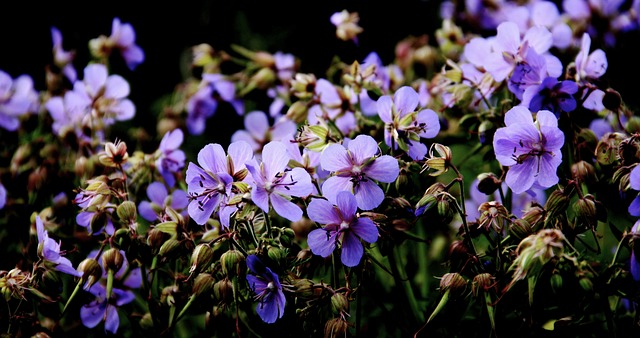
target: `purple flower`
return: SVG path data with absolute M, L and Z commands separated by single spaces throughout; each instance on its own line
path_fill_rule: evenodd
M 49 238 L 48 233 L 45 229 L 43 222 L 40 216 L 36 216 L 36 226 L 38 242 L 38 252 L 45 261 L 55 264 L 55 270 L 78 277 L 82 277 L 82 273 L 73 268 L 72 263 L 66 258 L 61 256 L 60 251 L 61 243 Z
M 577 104 L 573 96 L 578 90 L 578 86 L 574 81 L 568 80 L 559 82 L 558 80 L 552 77 L 546 77 L 539 86 L 530 87 L 531 90 L 524 90 L 522 105 L 529 108 L 532 111 L 549 110 L 557 114 L 564 112 L 571 112 L 576 108 Z
M 322 153 L 320 162 L 323 169 L 334 173 L 334 176 L 330 177 L 324 182 L 322 187 L 323 195 L 331 202 L 335 204 L 338 191 L 348 191 L 354 194 L 359 208 L 363 210 L 372 210 L 381 204 L 384 198 L 384 192 L 373 180 L 391 184 L 399 175 L 399 166 L 396 159 L 388 155 L 378 156 L 379 148 L 373 137 L 366 135 L 359 135 L 348 143 L 348 150 L 341 144 L 330 144 Z
M 415 160 L 420 160 L 427 154 L 427 146 L 419 141 L 420 138 L 432 138 L 436 136 L 440 130 L 439 118 L 436 112 L 430 109 L 424 109 L 417 111 L 419 103 L 419 95 L 412 87 L 404 86 L 396 91 L 392 98 L 389 94 L 379 98 L 377 102 L 377 111 L 381 119 L 385 124 L 384 130 L 385 144 L 395 150 L 399 147 L 403 150 L 407 152 L 410 157 Z
M 552 112 L 545 110 L 538 111 L 535 122 L 531 113 L 527 108 L 520 106 L 515 106 L 505 114 L 505 122 L 506 126 L 497 130 L 494 136 L 493 144 L 496 157 L 502 166 L 510 166 L 505 180 L 507 184 L 515 193 L 519 194 L 533 187 L 547 188 L 557 183 L 559 179 L 556 173 L 557 168 L 562 161 L 562 154 L 560 150 L 564 143 L 564 135 L 558 127 L 557 119 Z
M 271 141 L 283 141 L 291 139 L 296 133 L 297 127 L 293 121 L 285 117 L 279 117 L 271 127 L 267 115 L 262 111 L 251 111 L 245 117 L 244 122 L 245 130 L 237 130 L 231 137 L 231 142 L 244 141 L 250 145 L 254 152 L 259 153 L 262 149 L 264 145 Z
M 0 210 L 3 209 L 6 204 L 7 196 L 7 191 L 3 184 L 0 181 Z
M 630 272 L 633 277 L 635 281 L 640 281 L 640 263 L 636 256 L 636 252 L 638 243 L 639 243 L 636 237 L 640 231 L 640 220 L 638 220 L 633 226 L 630 232 L 633 235 L 632 240 L 632 247 L 630 261 Z
M 309 203 L 307 211 L 310 219 L 321 224 L 325 224 L 324 228 L 314 230 L 309 233 L 307 241 L 310 248 L 314 254 L 328 258 L 340 242 L 341 248 L 341 261 L 345 266 L 353 267 L 358 265 L 363 254 L 363 246 L 359 239 L 369 243 L 377 242 L 378 230 L 373 221 L 368 218 L 358 217 L 356 199 L 350 192 L 342 191 L 336 195 L 336 205 L 322 199 L 314 199 Z
M 204 74 L 198 91 L 189 98 L 186 105 L 187 117 L 187 127 L 190 133 L 199 135 L 204 132 L 206 125 L 206 120 L 215 114 L 220 101 L 229 102 L 240 116 L 244 114 L 244 107 L 242 101 L 236 98 L 236 93 L 235 84 L 231 81 L 225 79 L 223 75 L 219 74 Z
M 169 187 L 173 187 L 175 184 L 175 174 L 183 169 L 186 156 L 184 152 L 179 149 L 183 141 L 184 136 L 182 130 L 176 128 L 175 130 L 167 132 L 163 137 L 160 143 L 158 151 L 157 150 L 158 157 L 155 162 L 155 166 Z
M 584 33 L 581 42 L 581 50 L 577 55 L 575 61 L 576 71 L 576 75 L 579 80 L 584 80 L 588 81 L 600 78 L 606 71 L 608 67 L 608 63 L 605 52 L 600 49 L 598 49 L 589 54 L 591 43 L 591 39 L 588 33 Z
M 62 46 L 63 40 L 61 32 L 55 27 L 51 27 L 52 40 L 53 44 L 53 52 L 54 64 L 61 69 L 63 74 L 73 83 L 77 80 L 77 73 L 72 63 L 75 57 L 75 52 L 71 51 L 65 51 Z
M 135 114 L 135 106 L 127 97 L 130 92 L 130 87 L 127 81 L 122 77 L 118 75 L 109 75 L 106 66 L 102 64 L 90 64 L 84 70 L 84 77 L 83 81 L 77 81 L 74 85 L 74 92 L 84 96 L 91 103 L 91 111 L 92 123 L 99 126 L 102 123 L 107 126 L 112 124 L 116 121 L 123 121 L 132 119 Z
M 115 45 L 115 47 L 119 49 L 129 69 L 133 70 L 144 61 L 145 57 L 143 50 L 139 46 L 135 44 L 136 35 L 132 25 L 128 23 L 121 23 L 118 17 L 113 18 L 111 34 L 109 38 L 110 42 Z
M 252 185 L 251 197 L 253 202 L 265 212 L 269 213 L 269 205 L 273 206 L 276 213 L 285 218 L 293 222 L 297 221 L 302 217 L 303 213 L 300 207 L 291 201 L 291 196 L 300 197 L 305 197 L 314 192 L 314 190 L 309 173 L 304 169 L 299 167 L 291 169 L 288 166 L 290 156 L 285 145 L 278 141 L 272 141 L 265 145 L 262 154 L 262 162 L 259 166 L 255 160 L 250 161 L 246 163 L 247 168 L 251 174 L 254 181 Z
M 10 75 L 5 72 L 0 70 L 0 127 L 9 131 L 13 131 L 17 130 L 20 124 L 20 117 L 28 113 L 37 111 L 38 99 L 38 95 L 33 86 L 33 80 L 27 75 L 22 75 L 13 80 Z
M 174 190 L 170 196 L 164 184 L 160 182 L 153 182 L 147 186 L 147 195 L 150 201 L 144 201 L 140 202 L 138 209 L 141 216 L 148 221 L 152 222 L 164 219 L 165 209 L 168 207 L 186 216 L 186 208 L 189 203 L 189 199 L 187 193 L 179 189 Z
M 629 176 L 629 183 L 632 190 L 640 191 L 640 166 L 635 166 L 631 172 Z M 629 213 L 633 216 L 640 216 L 640 195 L 637 195 L 631 203 L 628 208 Z
M 198 225 L 204 225 L 211 216 L 218 208 L 221 202 L 231 194 L 231 187 L 234 179 L 226 172 L 225 168 L 220 164 L 221 158 L 216 156 L 217 148 L 221 149 L 220 145 L 214 144 L 207 144 L 198 154 L 198 162 L 200 166 L 193 163 L 189 163 L 186 174 L 186 180 L 190 202 L 188 208 L 189 215 Z
M 120 251 L 124 259 L 122 267 L 115 273 L 114 284 L 112 291 L 111 298 L 107 300 L 106 279 L 107 274 L 103 265 L 103 277 L 101 281 L 92 285 L 88 291 L 95 296 L 95 299 L 89 303 L 82 306 L 80 310 L 80 315 L 83 325 L 89 328 L 93 328 L 104 320 L 105 324 L 105 331 L 115 334 L 119 326 L 119 319 L 117 307 L 122 306 L 131 302 L 135 299 L 135 295 L 130 289 L 140 288 L 142 284 L 142 277 L 140 268 L 129 269 L 129 265 L 124 251 Z M 88 257 L 94 257 L 98 251 L 93 251 Z M 102 259 L 96 258 L 96 259 L 102 267 Z
M 350 134 L 357 126 L 353 105 L 357 102 L 358 97 L 354 93 L 345 91 L 341 88 L 337 87 L 329 81 L 325 79 L 318 79 L 316 83 L 314 94 L 314 102 L 318 102 L 309 107 L 308 112 L 308 121 L 309 125 L 314 125 L 320 123 L 319 120 L 328 121 L 333 121 L 338 129 L 345 135 Z
M 533 203 L 544 205 L 546 200 L 546 195 L 543 189 L 534 188 L 519 194 L 513 194 L 511 208 L 513 213 L 517 218 L 521 218 L 526 211 L 530 208 Z M 475 179 L 470 186 L 469 192 L 470 198 L 465 200 L 465 204 L 468 220 L 474 220 L 480 217 L 479 206 L 483 203 L 493 201 L 501 201 L 499 193 L 497 190 L 493 195 L 487 195 L 478 190 L 478 179 Z M 508 188 L 504 182 L 502 183 L 503 189 Z
M 78 140 L 86 142 L 91 142 L 91 135 L 87 135 L 85 130 L 91 130 L 93 125 L 91 117 L 91 100 L 85 95 L 72 91 L 67 91 L 63 97 L 53 97 L 46 101 L 45 107 L 49 112 L 53 120 L 52 129 L 58 136 L 63 138 L 69 133 L 74 133 Z M 101 134 L 98 134 L 99 141 L 102 141 Z
M 259 303 L 256 308 L 256 312 L 265 323 L 273 323 L 283 316 L 286 299 L 282 290 L 282 286 L 277 275 L 269 268 L 255 255 L 249 255 L 247 258 L 247 266 L 252 274 L 247 274 L 247 280 L 250 287 L 256 295 L 255 298 Z

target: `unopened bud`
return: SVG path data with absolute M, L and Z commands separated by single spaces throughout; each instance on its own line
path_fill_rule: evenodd
M 622 99 L 620 94 L 616 91 L 610 88 L 608 88 L 605 92 L 604 96 L 602 100 L 602 103 L 606 109 L 610 110 L 613 112 L 618 112 L 622 104 Z
M 640 132 L 640 117 L 636 116 L 631 116 L 627 121 L 624 126 L 626 132 L 630 134 L 635 134 Z
M 553 217 L 558 215 L 566 211 L 569 205 L 570 200 L 569 196 L 566 195 L 564 191 L 557 189 L 551 193 L 547 199 L 545 206 L 545 210 L 549 213 L 549 215 Z
M 103 271 L 101 266 L 95 259 L 91 258 L 87 258 L 81 262 L 78 266 L 77 270 L 82 273 L 82 280 L 86 283 L 84 288 L 88 289 L 92 286 L 102 278 Z
M 116 212 L 118 216 L 121 220 L 127 224 L 135 223 L 137 216 L 137 209 L 135 203 L 131 201 L 124 201 L 117 207 Z
M 168 257 L 168 258 L 176 256 L 182 251 L 181 248 L 181 242 L 174 238 L 170 238 L 162 244 L 159 250 L 158 254 L 162 257 Z
M 597 179 L 594 166 L 587 162 L 582 160 L 573 164 L 571 168 L 572 175 L 574 179 L 578 180 L 580 182 L 587 183 L 591 183 L 596 181 Z
M 307 299 L 313 297 L 315 294 L 314 282 L 312 280 L 300 278 L 293 281 L 293 288 L 294 286 L 296 296 Z
M 587 293 L 589 294 L 593 292 L 593 283 L 589 278 L 585 277 L 581 277 L 579 280 L 579 284 L 582 289 Z
M 285 247 L 291 247 L 291 245 L 294 239 L 296 234 L 294 230 L 290 228 L 284 228 L 279 238 L 280 239 L 280 243 Z
M 468 282 L 463 276 L 456 272 L 451 273 L 446 273 L 442 278 L 440 282 L 440 288 L 441 294 L 449 290 L 451 291 L 451 296 L 455 298 L 461 296 L 466 290 Z
M 190 262 L 191 265 L 190 269 L 190 273 L 198 273 L 202 271 L 207 271 L 209 267 L 213 261 L 214 254 L 213 250 L 209 245 L 205 244 L 199 244 L 193 251 Z
M 472 293 L 474 297 L 478 296 L 478 292 L 487 292 L 495 285 L 494 278 L 491 274 L 487 273 L 482 273 L 475 276 L 472 282 Z
M 481 192 L 487 195 L 493 194 L 496 190 L 500 188 L 502 182 L 495 174 L 491 173 L 482 173 L 477 176 L 478 182 L 477 188 Z
M 509 234 L 513 236 L 519 240 L 523 239 L 527 237 L 533 233 L 533 229 L 528 221 L 524 219 L 516 219 L 510 224 L 509 229 Z
M 153 328 L 153 320 L 151 314 L 148 312 L 141 317 L 141 318 L 139 322 L 140 326 L 143 330 L 152 330 Z
M 344 294 L 335 292 L 331 297 L 332 310 L 337 314 L 346 313 L 350 312 L 349 311 L 349 302 L 347 298 Z
M 214 277 L 210 274 L 206 273 L 201 273 L 196 276 L 192 290 L 194 296 L 198 297 L 199 296 L 206 293 L 210 293 L 214 287 L 215 281 Z
M 281 266 L 285 266 L 286 262 L 287 255 L 285 250 L 281 249 L 282 248 L 272 246 L 268 248 L 267 252 L 268 258 L 277 264 L 275 265 Z
M 523 214 L 522 218 L 523 220 L 528 222 L 532 229 L 537 229 L 537 227 L 540 221 L 543 221 L 546 216 L 546 212 L 542 207 L 535 205 L 533 206 L 532 206 Z
M 559 273 L 555 273 L 551 276 L 550 280 L 550 284 L 552 289 L 554 293 L 558 294 L 561 292 L 563 285 L 563 278 Z
M 102 254 L 102 262 L 105 269 L 114 271 L 115 272 L 119 271 L 122 266 L 124 262 L 124 257 L 122 253 L 117 248 L 111 248 L 107 250 Z
M 223 304 L 231 304 L 233 301 L 233 285 L 228 278 L 224 278 L 215 283 L 213 288 L 214 296 L 218 300 Z
M 245 262 L 246 258 L 243 253 L 238 250 L 233 249 L 229 250 L 221 255 L 220 260 L 222 271 L 227 277 L 243 276 L 246 271 L 246 266 Z
M 324 337 L 327 338 L 336 337 L 340 337 L 345 336 L 350 324 L 341 318 L 332 318 L 326 322 L 324 330 Z

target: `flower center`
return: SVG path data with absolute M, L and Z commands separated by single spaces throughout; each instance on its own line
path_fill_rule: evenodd
M 345 221 L 342 221 L 339 227 L 339 231 L 347 231 L 350 227 L 350 226 L 349 222 Z

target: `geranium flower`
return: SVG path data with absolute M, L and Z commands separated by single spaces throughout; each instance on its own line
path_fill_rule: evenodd
M 322 186 L 323 195 L 331 202 L 335 204 L 337 195 L 341 191 L 348 191 L 354 194 L 359 208 L 363 210 L 372 210 L 381 204 L 384 198 L 384 192 L 373 180 L 391 184 L 399 175 L 399 166 L 396 159 L 388 155 L 378 156 L 379 148 L 373 137 L 366 135 L 359 135 L 348 143 L 348 149 L 339 144 L 330 144 L 322 153 L 320 162 L 323 169 L 331 172 L 335 175 L 328 178 Z
M 259 302 L 256 311 L 262 320 L 266 323 L 273 323 L 283 316 L 286 299 L 282 290 L 278 275 L 269 268 L 255 255 L 249 255 L 247 258 L 247 266 L 252 274 L 247 274 L 247 280 L 250 287 L 256 295 L 255 299 Z
M 147 186 L 146 191 L 150 201 L 143 201 L 139 203 L 138 210 L 141 216 L 149 222 L 153 222 L 158 220 L 162 220 L 165 213 L 165 209 L 168 207 L 182 214 L 186 214 L 186 208 L 189 203 L 189 199 L 187 193 L 179 189 L 174 190 L 170 196 L 164 184 L 160 182 L 153 182 Z
M 17 130 L 20 124 L 20 117 L 30 112 L 37 111 L 38 95 L 33 87 L 33 80 L 27 75 L 22 75 L 14 79 L 4 71 L 0 70 L 0 127 L 9 131 L 13 131 Z
M 640 263 L 637 258 L 636 253 L 637 250 L 636 245 L 640 245 L 636 238 L 636 237 L 640 231 L 640 220 L 638 220 L 633 226 L 630 231 L 633 236 L 632 241 L 632 247 L 630 261 L 630 272 L 632 276 L 635 281 L 640 281 Z
M 223 101 L 231 104 L 239 115 L 244 115 L 244 106 L 242 101 L 236 98 L 236 93 L 235 84 L 231 81 L 227 80 L 222 74 L 203 74 L 202 79 L 198 91 L 189 98 L 186 104 L 187 118 L 186 122 L 189 132 L 193 134 L 199 135 L 204 132 L 206 125 L 206 120 L 215 114 L 218 108 L 219 102 Z
M 573 95 L 578 92 L 578 85 L 573 81 L 569 80 L 559 81 L 552 77 L 546 77 L 539 86 L 533 86 L 524 91 L 522 105 L 529 108 L 532 111 L 549 110 L 555 113 L 556 115 L 562 112 L 570 112 L 576 109 L 577 104 Z
M 640 166 L 635 166 L 633 170 L 630 172 L 629 179 L 629 183 L 632 190 L 640 191 Z M 640 193 L 631 203 L 628 208 L 629 213 L 633 216 L 640 216 Z
M 245 116 L 244 123 L 245 130 L 236 130 L 231 138 L 231 142 L 243 141 L 247 142 L 251 147 L 255 153 L 259 153 L 262 149 L 264 145 L 271 141 L 283 141 L 291 139 L 296 134 L 296 123 L 285 117 L 278 117 L 271 127 L 266 113 L 262 111 L 252 111 Z
M 156 153 L 158 157 L 155 162 L 156 168 L 163 178 L 169 187 L 173 187 L 175 184 L 175 174 L 183 169 L 186 157 L 184 151 L 179 149 L 183 141 L 184 137 L 183 133 L 181 129 L 175 129 L 172 131 L 168 131 L 163 137 L 160 143 L 159 148 Z
M 272 141 L 265 145 L 262 154 L 262 162 L 259 166 L 255 160 L 250 161 L 246 163 L 247 168 L 251 174 L 253 179 L 251 196 L 254 203 L 264 211 L 269 213 L 269 206 L 272 205 L 276 213 L 285 218 L 293 222 L 297 221 L 302 217 L 303 213 L 300 207 L 290 201 L 290 196 L 301 197 L 306 197 L 314 191 L 310 175 L 305 169 L 298 167 L 292 169 L 288 168 L 290 157 L 284 144 L 278 141 Z
M 514 193 L 519 194 L 533 187 L 547 188 L 557 183 L 559 179 L 556 173 L 557 168 L 562 161 L 562 154 L 560 150 L 564 143 L 564 135 L 558 127 L 558 121 L 553 113 L 544 109 L 537 113 L 535 121 L 529 109 L 521 106 L 515 106 L 505 114 L 505 122 L 506 126 L 497 130 L 494 136 L 493 144 L 496 157 L 502 166 L 510 166 L 505 181 Z
M 120 19 L 116 17 L 112 22 L 112 30 L 108 40 L 115 48 L 119 49 L 122 56 L 129 69 L 133 70 L 144 61 L 145 57 L 143 50 L 135 43 L 136 36 L 132 25 L 128 23 L 121 23 Z
M 53 44 L 53 54 L 54 64 L 61 69 L 63 74 L 73 83 L 77 80 L 77 73 L 72 63 L 75 57 L 75 51 L 65 51 L 63 48 L 63 40 L 61 32 L 55 27 L 51 27 L 52 40 Z
M 73 268 L 71 261 L 61 255 L 60 250 L 61 243 L 49 238 L 48 233 L 45 229 L 43 222 L 40 216 L 36 216 L 36 226 L 38 242 L 38 254 L 46 261 L 55 264 L 55 270 L 78 277 L 82 276 L 82 273 Z
M 415 160 L 420 160 L 426 155 L 427 151 L 426 145 L 420 142 L 420 138 L 432 138 L 436 136 L 440 130 L 439 118 L 436 112 L 430 109 L 425 109 L 417 110 L 419 103 L 419 95 L 412 87 L 404 86 L 396 91 L 393 96 L 387 95 L 380 97 L 377 102 L 377 111 L 381 119 L 385 124 L 384 135 L 386 145 L 395 150 L 399 147 L 403 150 L 407 152 L 410 157 Z
M 359 264 L 363 254 L 363 246 L 359 239 L 369 243 L 377 242 L 378 230 L 373 221 L 368 218 L 358 216 L 356 199 L 350 192 L 342 191 L 336 195 L 336 205 L 324 199 L 314 199 L 308 204 L 307 212 L 310 219 L 321 224 L 325 224 L 324 228 L 314 230 L 309 233 L 307 241 L 310 248 L 314 254 L 327 257 L 334 251 L 339 243 L 341 247 L 341 261 L 345 266 L 353 267 Z

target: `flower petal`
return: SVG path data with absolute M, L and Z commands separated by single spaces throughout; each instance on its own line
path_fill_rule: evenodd
M 319 256 L 326 257 L 330 256 L 335 249 L 336 245 L 336 237 L 339 233 L 335 231 L 330 231 L 326 228 L 324 229 L 316 229 L 312 231 L 308 234 L 307 243 L 309 247 L 314 254 Z
M 277 193 L 273 193 L 270 197 L 272 206 L 277 214 L 293 222 L 295 222 L 301 219 L 303 214 L 302 209 L 297 205 L 292 202 L 286 198 Z
M 363 170 L 366 175 L 371 178 L 381 182 L 388 183 L 395 181 L 399 174 L 399 166 L 398 161 L 393 157 L 388 155 L 384 155 L 379 157 L 372 162 Z
M 368 218 L 362 217 L 357 219 L 355 223 L 351 225 L 351 230 L 362 239 L 366 242 L 373 243 L 377 241 L 379 233 L 378 229 L 373 221 Z
M 338 144 L 330 144 L 322 151 L 320 162 L 323 169 L 329 171 L 339 171 L 343 170 L 350 169 L 352 165 L 352 161 L 346 149 L 342 145 Z
M 344 265 L 348 267 L 353 267 L 358 265 L 362 257 L 364 251 L 359 239 L 351 232 L 346 232 L 344 235 L 342 244 L 341 253 L 341 260 Z
M 360 182 L 355 189 L 355 195 L 358 207 L 363 210 L 371 210 L 377 207 L 381 204 L 384 199 L 384 193 L 380 187 L 375 183 L 369 180 Z

